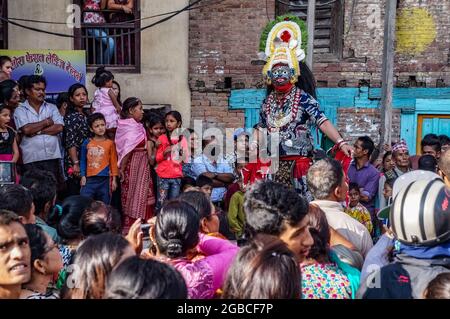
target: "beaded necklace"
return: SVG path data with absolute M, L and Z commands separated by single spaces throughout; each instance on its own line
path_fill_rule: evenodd
M 292 122 L 296 119 L 300 103 L 301 94 L 301 90 L 296 87 L 278 102 L 273 93 L 269 95 L 266 103 L 264 111 L 267 119 L 267 125 L 269 132 L 277 131 L 282 130 Z M 277 113 L 276 111 L 278 110 L 285 110 Z M 278 115 L 274 114 L 278 113 Z

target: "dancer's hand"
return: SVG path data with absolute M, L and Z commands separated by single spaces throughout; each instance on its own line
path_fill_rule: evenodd
M 342 150 L 347 157 L 352 157 L 352 154 L 354 150 L 353 147 L 347 144 L 343 144 L 340 149 Z

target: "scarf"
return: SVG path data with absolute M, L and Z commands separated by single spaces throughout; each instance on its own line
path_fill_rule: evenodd
M 118 166 L 120 167 L 121 163 L 125 156 L 131 152 L 136 146 L 144 140 L 147 141 L 146 133 L 143 125 L 132 118 L 126 119 L 119 119 L 115 138 L 115 142 L 118 156 Z

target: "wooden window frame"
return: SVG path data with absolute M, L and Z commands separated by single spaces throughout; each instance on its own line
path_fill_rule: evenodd
M 314 52 L 314 60 L 317 62 L 335 62 L 340 61 L 343 57 L 343 46 L 344 24 L 344 12 L 345 8 L 343 0 L 336 0 L 332 3 L 331 16 L 330 43 L 330 52 L 328 53 Z M 275 8 L 277 16 L 291 12 L 291 7 L 277 1 L 275 2 L 276 6 Z M 316 6 L 316 20 L 318 10 L 320 10 L 320 6 Z M 307 0 L 304 8 L 307 9 Z M 282 2 L 290 2 L 289 0 L 285 0 Z
M 113 72 L 120 73 L 141 73 L 141 32 L 136 32 L 134 38 L 135 42 L 134 49 L 135 50 L 134 55 L 135 65 L 113 65 L 106 67 Z M 82 33 L 82 28 L 74 28 L 74 50 L 84 50 L 83 44 Z M 141 0 L 135 0 L 134 7 L 134 19 L 140 19 L 134 23 L 134 29 L 137 30 L 141 28 Z M 86 67 L 88 72 L 94 72 L 100 65 L 92 65 L 87 64 Z M 73 0 L 73 4 L 78 5 L 82 10 L 83 0 Z M 81 21 L 83 21 L 83 13 L 82 14 Z M 110 26 L 112 24 L 106 24 Z M 86 60 L 88 57 L 86 54 Z M 82 23 L 81 23 L 83 28 L 83 22 Z

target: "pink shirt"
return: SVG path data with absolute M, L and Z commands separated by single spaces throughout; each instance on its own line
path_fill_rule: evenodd
M 110 88 L 98 88 L 94 94 L 94 99 L 92 103 L 92 107 L 94 108 L 96 113 L 101 113 L 105 116 L 107 128 L 117 128 L 117 122 L 119 118 L 119 114 L 118 114 L 114 105 L 109 95 Z
M 197 247 L 200 252 L 207 256 L 203 259 L 192 261 L 186 258 L 182 258 L 171 260 L 171 264 L 181 273 L 186 282 L 188 290 L 188 295 L 190 299 L 212 299 L 217 289 L 221 288 L 225 280 L 228 271 L 239 249 L 236 245 L 227 240 L 209 236 L 204 234 L 199 234 L 200 241 Z

